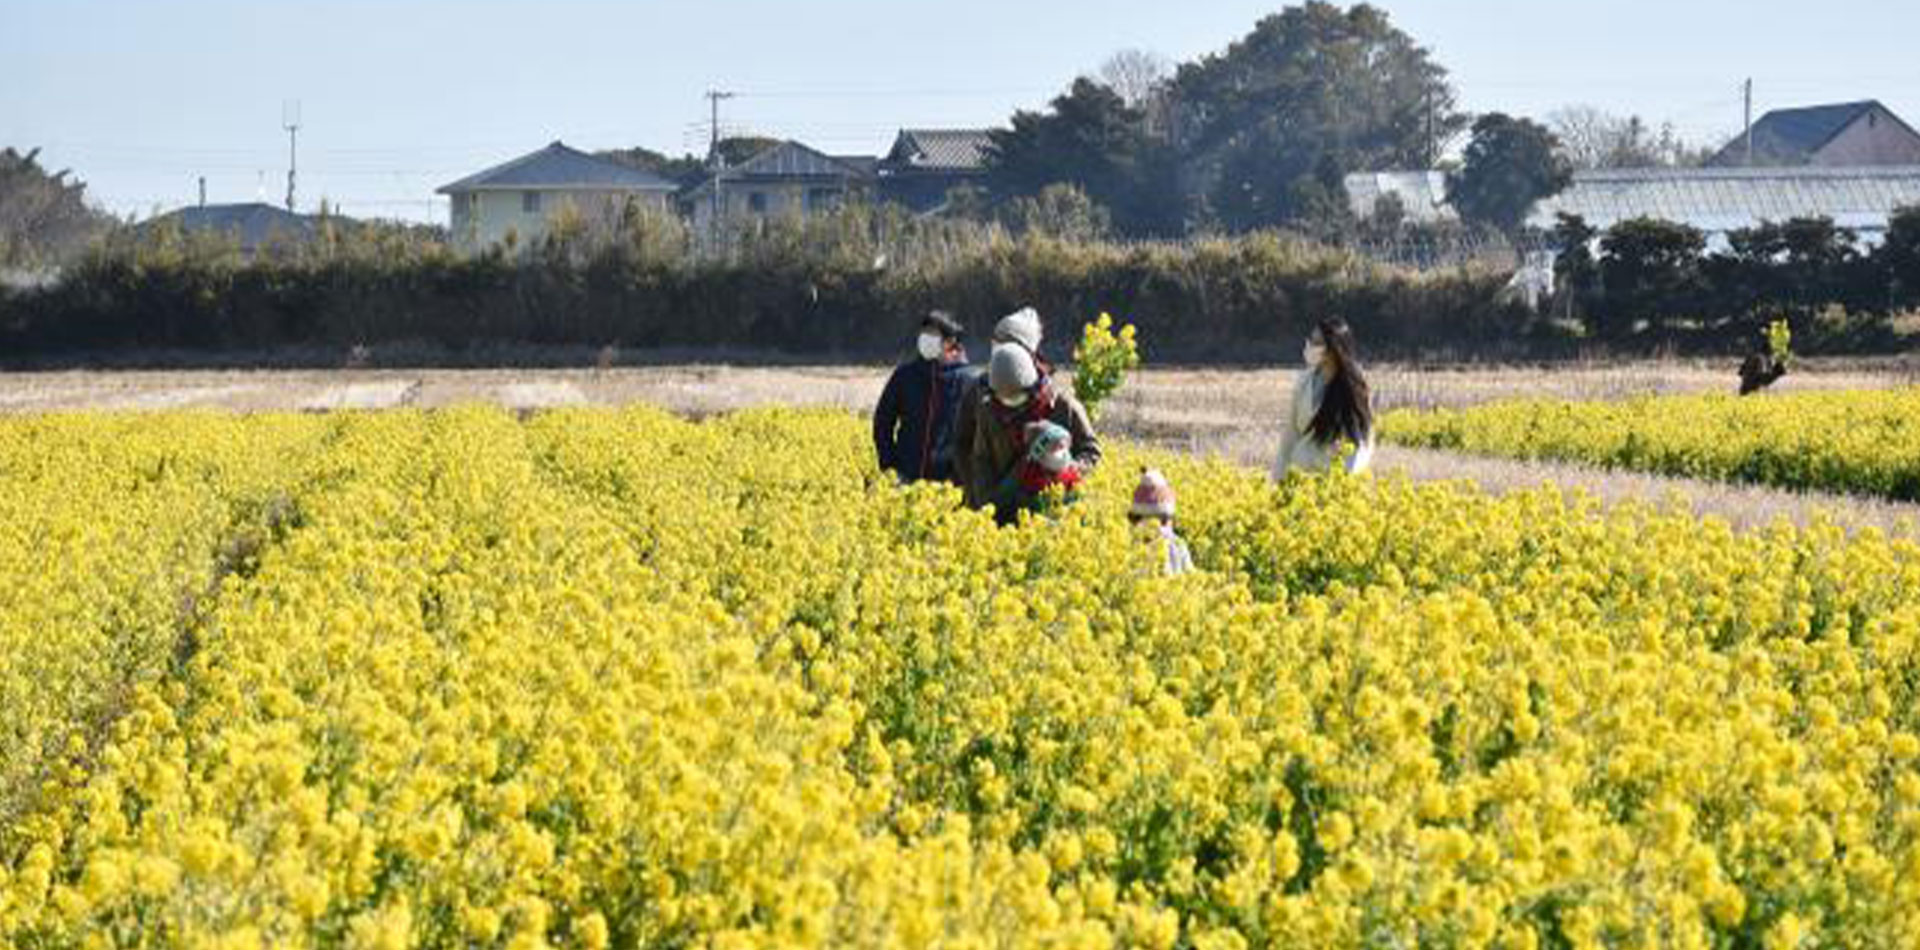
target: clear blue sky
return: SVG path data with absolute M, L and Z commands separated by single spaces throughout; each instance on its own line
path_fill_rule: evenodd
M 551 0 L 542 3 L 472 0 L 0 0 L 0 145 L 41 146 L 48 165 L 72 168 L 110 210 L 140 214 L 193 201 L 196 175 L 207 176 L 210 201 L 280 200 L 287 166 L 282 101 L 301 100 L 301 204 L 327 196 L 351 213 L 445 219 L 434 187 L 559 138 L 586 149 L 640 145 L 677 154 L 703 147 L 704 90 L 715 85 L 744 93 L 724 108 L 723 126 L 800 139 L 835 153 L 881 153 L 897 128 L 1002 124 L 1015 107 L 1037 107 L 1117 48 L 1144 47 L 1181 60 L 1222 48 L 1281 2 L 1125 0 L 982 0 L 937 4 L 913 0 Z M 1758 108 L 1875 97 L 1920 123 L 1920 4 L 1901 0 L 1609 0 L 1387 0 L 1379 5 L 1451 70 L 1467 108 L 1538 115 L 1575 102 L 1672 122 L 1692 138 L 1722 138 L 1740 126 L 1739 80 L 1755 77 Z

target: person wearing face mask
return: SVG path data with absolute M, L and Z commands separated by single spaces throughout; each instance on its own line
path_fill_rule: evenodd
M 955 482 L 952 427 L 963 395 L 972 387 L 974 374 L 967 362 L 962 328 L 948 313 L 935 310 L 920 321 L 914 358 L 897 366 L 887 381 L 873 415 L 873 437 L 880 467 L 893 474 L 904 484 L 923 480 Z
M 1306 367 L 1295 379 L 1287 415 L 1283 418 L 1281 440 L 1272 475 L 1277 482 L 1290 471 L 1326 472 L 1347 446 L 1351 448 L 1344 465 L 1349 473 L 1361 473 L 1369 468 L 1374 445 L 1372 404 L 1369 385 L 1358 359 L 1353 333 L 1344 319 L 1333 317 L 1320 320 L 1308 338 L 1303 353 Z
M 960 483 L 964 487 L 976 484 L 976 480 L 991 479 L 990 473 L 975 473 L 970 470 L 970 461 L 978 455 L 974 439 L 979 429 L 978 415 L 993 404 L 993 396 L 986 373 L 981 373 L 963 395 L 954 427 L 954 455 Z M 1051 375 L 1052 366 L 1040 355 L 1043 329 L 1039 314 L 1031 307 L 1023 307 L 997 321 L 991 336 L 991 345 L 995 351 L 1009 344 L 1023 349 L 1031 356 L 1040 375 Z M 987 502 L 970 496 L 970 503 L 978 508 Z
M 982 508 L 994 502 L 996 491 L 1029 453 L 1030 423 L 1048 421 L 1068 432 L 1071 466 L 1076 480 L 1090 474 L 1102 458 L 1100 443 L 1085 409 L 1070 393 L 1055 387 L 1051 377 L 1025 346 L 1018 343 L 1004 343 L 995 347 L 989 366 L 985 400 L 974 407 L 960 442 L 966 449 L 958 460 L 969 507 Z

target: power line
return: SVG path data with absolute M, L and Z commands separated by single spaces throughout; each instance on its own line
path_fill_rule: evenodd
M 941 98 L 1016 95 L 1045 95 L 1058 93 L 1061 87 L 1027 87 L 918 89 L 880 88 L 869 88 L 761 90 L 739 90 L 737 96 L 754 99 L 782 99 Z

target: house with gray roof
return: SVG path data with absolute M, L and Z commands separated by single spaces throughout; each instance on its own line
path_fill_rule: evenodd
M 437 192 L 451 197 L 451 233 L 458 245 L 472 250 L 508 241 L 510 235 L 521 242 L 544 236 L 552 216 L 567 207 L 593 222 L 612 222 L 630 202 L 667 211 L 679 186 L 668 178 L 568 147 L 558 140 L 548 146 L 440 187 Z
M 244 255 L 251 256 L 273 248 L 289 249 L 312 240 L 319 232 L 317 218 L 288 211 L 281 207 L 261 202 L 204 204 L 185 207 L 155 217 L 139 225 L 140 232 L 147 233 L 158 227 L 178 227 L 182 233 L 229 241 Z
M 943 207 L 949 190 L 964 185 L 984 184 L 991 138 L 985 129 L 902 129 L 879 166 L 880 192 L 883 200 L 895 201 L 919 213 L 934 212 Z
M 1876 100 L 1768 111 L 1752 126 L 1750 155 L 1747 134 L 1738 135 L 1705 164 L 1714 167 L 1732 167 L 1920 165 L 1920 133 Z
M 852 198 L 872 195 L 877 161 L 870 157 L 828 155 L 795 141 L 782 141 L 738 165 L 724 169 L 684 194 L 682 201 L 698 229 L 708 228 L 716 218 L 764 218 L 785 215 L 801 216 L 835 207 Z

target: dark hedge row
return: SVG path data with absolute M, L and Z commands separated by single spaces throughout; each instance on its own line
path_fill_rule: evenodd
M 1276 356 L 1321 314 L 1341 313 L 1380 347 L 1411 348 L 1510 338 L 1529 332 L 1531 317 L 1496 300 L 1505 274 L 1467 269 L 1421 274 L 1389 268 L 1346 252 L 1272 234 L 1172 244 L 1084 244 L 961 224 L 923 224 L 863 208 L 814 221 L 775 223 L 735 235 L 725 249 L 701 248 L 672 220 L 633 219 L 599 235 L 574 226 L 521 251 L 461 255 L 434 241 L 400 233 L 364 233 L 251 257 L 173 234 L 100 249 L 47 287 L 0 297 L 0 349 L 17 356 L 162 348 L 211 352 L 422 341 L 456 349 L 487 344 L 618 344 L 625 348 L 719 348 L 862 356 L 895 353 L 918 313 L 940 306 L 983 333 L 997 316 L 1024 305 L 1036 306 L 1063 335 L 1103 310 L 1139 325 L 1148 357 L 1163 359 L 1247 359 L 1251 347 Z

